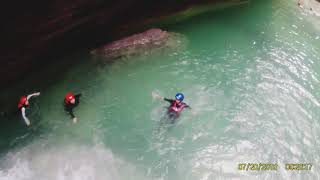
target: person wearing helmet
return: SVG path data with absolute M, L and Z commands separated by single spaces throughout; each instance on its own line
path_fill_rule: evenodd
M 29 106 L 29 99 L 32 97 L 41 95 L 40 94 L 40 92 L 38 92 L 25 96 L 21 96 L 19 101 L 18 103 L 18 107 L 19 111 L 21 111 L 22 116 L 27 126 L 30 126 L 30 121 L 26 116 L 26 110 Z
M 162 98 L 166 101 L 170 103 L 170 106 L 168 108 L 168 113 L 170 118 L 177 118 L 182 110 L 185 108 L 191 108 L 190 106 L 183 102 L 182 102 L 184 99 L 184 95 L 182 93 L 178 93 L 175 95 L 175 99 Z
M 64 104 L 65 111 L 66 111 L 70 114 L 72 118 L 74 123 L 78 122 L 77 121 L 77 118 L 75 116 L 73 112 L 73 110 L 77 105 L 78 107 L 79 101 L 80 103 L 80 98 L 81 94 L 74 95 L 74 94 L 70 92 L 65 95 Z

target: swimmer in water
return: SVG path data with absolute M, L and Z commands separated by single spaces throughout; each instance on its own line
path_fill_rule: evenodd
M 175 95 L 175 99 L 162 98 L 166 101 L 170 103 L 170 106 L 168 108 L 168 115 L 170 119 L 174 119 L 178 118 L 181 112 L 184 108 L 191 108 L 190 106 L 183 102 L 182 102 L 184 99 L 184 95 L 182 93 L 178 93 Z
M 18 108 L 20 112 L 21 110 L 22 116 L 27 126 L 31 126 L 29 125 L 31 124 L 29 119 L 26 116 L 26 110 L 29 106 L 29 99 L 32 97 L 41 95 L 40 94 L 40 92 L 36 92 L 38 93 L 34 93 L 26 96 L 21 96 L 19 101 L 18 104 Z
M 74 94 L 69 92 L 65 95 L 64 104 L 65 111 L 67 111 L 71 116 L 74 124 L 75 123 L 77 122 L 77 118 L 75 116 L 73 112 L 73 110 L 80 102 L 80 98 L 81 94 L 74 95 Z

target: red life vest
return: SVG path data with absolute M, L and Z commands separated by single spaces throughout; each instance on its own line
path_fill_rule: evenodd
M 27 97 L 25 96 L 21 96 L 21 97 L 18 103 L 18 107 L 19 109 L 26 105 L 27 99 Z
M 183 107 L 184 107 L 182 103 L 178 108 L 178 104 L 175 100 L 173 103 L 169 108 L 169 112 L 174 112 L 178 113 L 182 111 Z

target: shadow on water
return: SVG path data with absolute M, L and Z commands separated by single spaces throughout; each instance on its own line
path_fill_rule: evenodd
M 270 28 L 274 27 L 269 25 L 272 24 L 274 7 L 273 6 L 273 1 L 269 1 L 255 0 L 243 5 L 206 13 L 190 18 L 187 23 L 183 22 L 165 27 L 170 31 L 181 32 L 189 38 L 193 42 L 198 41 L 202 43 L 194 43 L 190 44 L 192 49 L 198 49 L 202 50 L 211 47 L 218 49 L 221 47 L 227 49 L 238 44 L 238 42 L 244 42 L 242 41 L 233 41 L 231 40 L 242 38 L 246 38 L 253 41 L 257 41 L 256 46 L 262 45 L 267 40 L 270 38 L 270 34 L 260 32 L 263 31 L 267 32 Z M 194 26 L 198 26 L 201 31 L 195 36 L 192 31 Z M 241 44 L 241 47 L 245 46 L 249 48 L 252 44 Z M 208 27 L 206 28 L 201 28 L 201 26 Z M 226 44 L 221 44 L 222 41 Z M 211 42 L 220 42 L 218 43 L 213 43 Z M 246 22 L 243 22 L 244 18 Z M 207 24 L 213 24 L 210 26 Z M 230 37 L 234 38 L 230 39 Z

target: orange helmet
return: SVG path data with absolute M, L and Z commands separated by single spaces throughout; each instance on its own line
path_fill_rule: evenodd
M 69 104 L 72 99 L 75 99 L 74 94 L 70 92 L 65 95 L 65 99 L 64 100 L 66 104 Z
M 27 101 L 27 97 L 25 96 L 21 96 L 21 97 L 18 103 L 18 107 L 19 109 L 25 105 Z

